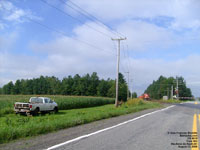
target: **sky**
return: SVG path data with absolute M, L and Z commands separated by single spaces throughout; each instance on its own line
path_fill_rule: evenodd
M 158 79 L 160 75 L 167 77 L 173 77 L 180 76 L 184 77 L 188 87 L 190 87 L 194 96 L 200 96 L 200 71 L 199 67 L 200 63 L 200 0 L 194 0 L 119 0 L 45 0 L 0 0 L 0 87 L 12 80 L 14 82 L 18 79 L 29 79 L 41 76 L 55 76 L 61 79 L 69 75 L 73 75 L 77 74 L 84 75 L 88 73 L 97 72 L 100 78 L 110 78 L 115 79 L 116 74 L 117 54 L 117 42 L 110 39 L 113 38 L 127 37 L 127 40 L 121 41 L 120 60 L 120 71 L 124 74 L 127 80 L 127 72 L 129 72 L 130 83 L 129 88 L 141 95 L 150 83 Z

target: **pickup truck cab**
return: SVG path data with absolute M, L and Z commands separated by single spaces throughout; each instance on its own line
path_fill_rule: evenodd
M 17 102 L 14 104 L 14 110 L 16 114 L 20 113 L 21 114 L 26 113 L 24 114 L 31 115 L 36 115 L 40 112 L 42 113 L 54 111 L 56 114 L 58 111 L 58 107 L 57 103 L 50 99 L 51 98 L 43 97 L 32 97 L 29 99 L 29 103 L 25 103 Z

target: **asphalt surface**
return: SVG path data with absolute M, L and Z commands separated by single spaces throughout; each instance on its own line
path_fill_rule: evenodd
M 194 126 L 194 114 L 199 115 L 200 113 L 200 104 L 190 103 L 186 103 L 182 104 L 179 104 L 175 106 L 168 109 L 151 114 L 114 128 L 84 138 L 55 148 L 57 150 L 176 150 L 180 150 L 184 149 L 185 150 L 191 150 L 191 136 L 195 136 L 196 132 L 192 133 Z M 196 121 L 197 127 L 198 132 L 200 127 L 198 116 Z M 196 150 L 199 148 L 193 148 Z

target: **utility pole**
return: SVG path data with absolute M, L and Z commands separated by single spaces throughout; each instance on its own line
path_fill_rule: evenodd
M 171 98 L 173 101 L 173 84 L 171 87 Z
M 131 88 L 131 98 L 132 100 L 133 91 L 133 87 L 131 86 L 130 90 Z M 131 84 L 132 86 L 133 79 L 131 79 Z
M 132 98 L 133 93 L 131 91 L 131 100 Z
M 179 82 L 178 84 L 179 80 L 178 82 L 178 76 L 176 76 L 176 85 L 177 87 L 176 88 L 177 92 L 176 90 L 177 98 L 178 101 L 179 97 L 179 89 L 178 91 L 179 84 L 178 86 Z
M 128 74 L 128 79 L 127 92 L 127 102 L 129 98 L 129 72 L 125 72 Z
M 116 93 L 115 106 L 118 107 L 118 87 L 119 73 L 119 68 L 120 54 L 120 41 L 122 40 L 126 40 L 126 38 L 122 38 L 114 39 L 112 38 L 113 41 L 118 41 L 118 48 L 117 61 L 117 68 L 116 81 Z
M 169 100 L 169 86 L 167 89 L 167 96 Z

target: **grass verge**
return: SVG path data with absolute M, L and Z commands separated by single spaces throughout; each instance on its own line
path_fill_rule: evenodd
M 71 127 L 76 126 L 82 124 L 88 123 L 99 120 L 117 116 L 126 114 L 140 111 L 146 109 L 161 107 L 161 104 L 153 102 L 149 102 L 138 100 L 135 102 L 137 100 L 130 100 L 133 102 L 126 103 L 121 106 L 122 107 L 115 108 L 114 105 L 107 105 L 96 107 L 79 109 L 65 110 L 60 111 L 58 114 L 50 114 L 52 115 L 47 114 L 42 116 L 33 117 L 29 117 L 12 114 L 8 114 L 2 117 L 0 117 L 0 144 L 21 138 L 35 136 L 37 135 L 55 131 L 62 129 Z

